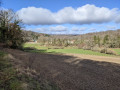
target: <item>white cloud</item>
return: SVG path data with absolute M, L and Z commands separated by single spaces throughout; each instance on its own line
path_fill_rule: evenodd
M 120 12 L 119 10 L 118 14 L 115 19 L 116 23 L 120 23 Z
M 87 29 L 86 27 L 82 27 L 78 30 L 83 31 Z
M 43 27 L 39 27 L 41 28 L 25 28 L 24 30 L 30 31 L 41 32 L 49 32 L 49 28 Z
M 49 30 L 57 32 L 66 31 L 68 30 L 68 28 L 64 26 L 60 25 L 53 27 L 49 27 Z
M 110 30 L 112 29 L 112 30 L 117 28 L 115 27 L 117 26 L 109 26 L 109 25 L 105 27 Z
M 95 28 L 91 28 L 88 30 L 92 31 L 96 31 L 96 29 Z
M 35 31 L 48 31 L 50 29 L 42 27 L 40 28 L 36 28 Z
M 19 15 L 20 19 L 22 19 L 25 24 L 39 25 L 43 25 L 60 24 L 67 24 L 65 23 L 74 24 L 85 24 L 98 23 L 102 23 L 114 21 L 119 23 L 120 21 L 120 12 L 115 8 L 111 9 L 104 7 L 97 7 L 94 5 L 92 5 L 88 4 L 81 7 L 77 7 L 79 8 L 75 9 L 71 7 L 66 7 L 62 9 L 57 12 L 51 12 L 50 10 L 42 8 L 38 8 L 34 7 L 23 8 L 16 13 Z
M 25 29 L 29 31 L 42 32 L 58 32 L 67 31 L 69 29 L 67 27 L 60 25 L 56 25 L 58 26 L 46 27 L 34 28 L 27 28 Z
M 77 27 L 72 27 L 73 28 L 70 30 L 74 31 L 83 31 L 87 29 L 86 27 L 79 27 L 81 28 Z
M 79 28 L 77 27 L 72 27 L 72 29 L 70 30 L 75 31 L 79 31 Z

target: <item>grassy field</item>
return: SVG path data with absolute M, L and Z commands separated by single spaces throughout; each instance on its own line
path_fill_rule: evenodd
M 120 48 L 115 48 L 117 49 L 112 49 L 116 52 L 117 52 L 118 55 L 120 55 Z
M 110 55 L 102 53 L 96 52 L 89 50 L 77 49 L 76 47 L 75 49 L 71 48 L 57 49 L 47 49 L 50 47 L 40 46 L 38 43 L 34 44 L 27 43 L 23 46 L 26 48 L 27 47 L 33 47 L 37 49 L 38 50 L 30 50 L 30 52 L 34 52 L 45 53 L 68 53 L 81 54 L 92 55 L 105 56 L 112 56 L 114 55 Z M 114 49 L 119 55 L 120 53 L 120 51 L 119 53 L 120 49 Z

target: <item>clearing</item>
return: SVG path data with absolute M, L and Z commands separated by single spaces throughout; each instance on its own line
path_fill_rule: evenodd
M 33 44 L 29 43 L 28 43 L 24 44 L 24 46 L 25 48 L 30 47 L 37 49 L 38 50 L 27 50 L 30 52 L 46 53 L 63 53 L 76 54 L 90 55 L 104 56 L 115 56 L 113 55 L 107 54 L 93 51 L 89 50 L 78 49 L 75 47 L 66 47 L 63 49 L 59 49 L 61 48 L 56 47 L 57 49 L 53 49 L 56 48 L 51 46 L 50 47 L 42 46 L 41 47 L 39 43 L 31 43 Z M 111 49 L 114 50 L 119 56 L 120 54 L 120 49 Z

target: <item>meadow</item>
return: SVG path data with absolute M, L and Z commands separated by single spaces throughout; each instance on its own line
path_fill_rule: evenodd
M 114 49 L 113 49 L 119 56 L 120 54 L 120 48 L 116 48 Z
M 25 43 L 24 46 L 24 48 L 29 48 L 27 47 L 35 48 L 35 50 L 25 50 L 31 52 L 44 53 L 65 53 L 78 54 L 92 55 L 105 56 L 113 56 L 115 55 L 111 55 L 102 53 L 89 50 L 78 49 L 75 47 L 68 47 L 62 48 L 64 49 L 58 48 L 56 49 L 55 47 L 51 46 L 47 47 L 49 46 L 40 46 L 40 44 L 38 43 Z M 119 55 L 120 55 L 120 49 L 112 49 Z

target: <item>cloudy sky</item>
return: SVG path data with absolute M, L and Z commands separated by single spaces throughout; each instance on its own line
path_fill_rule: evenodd
M 21 20 L 22 18 L 22 20 L 25 25 L 25 29 L 37 32 L 51 34 L 82 34 L 86 33 L 104 31 L 109 30 L 113 30 L 120 29 L 120 0 L 2 0 L 3 2 L 2 7 L 8 9 L 13 9 L 18 15 Z

